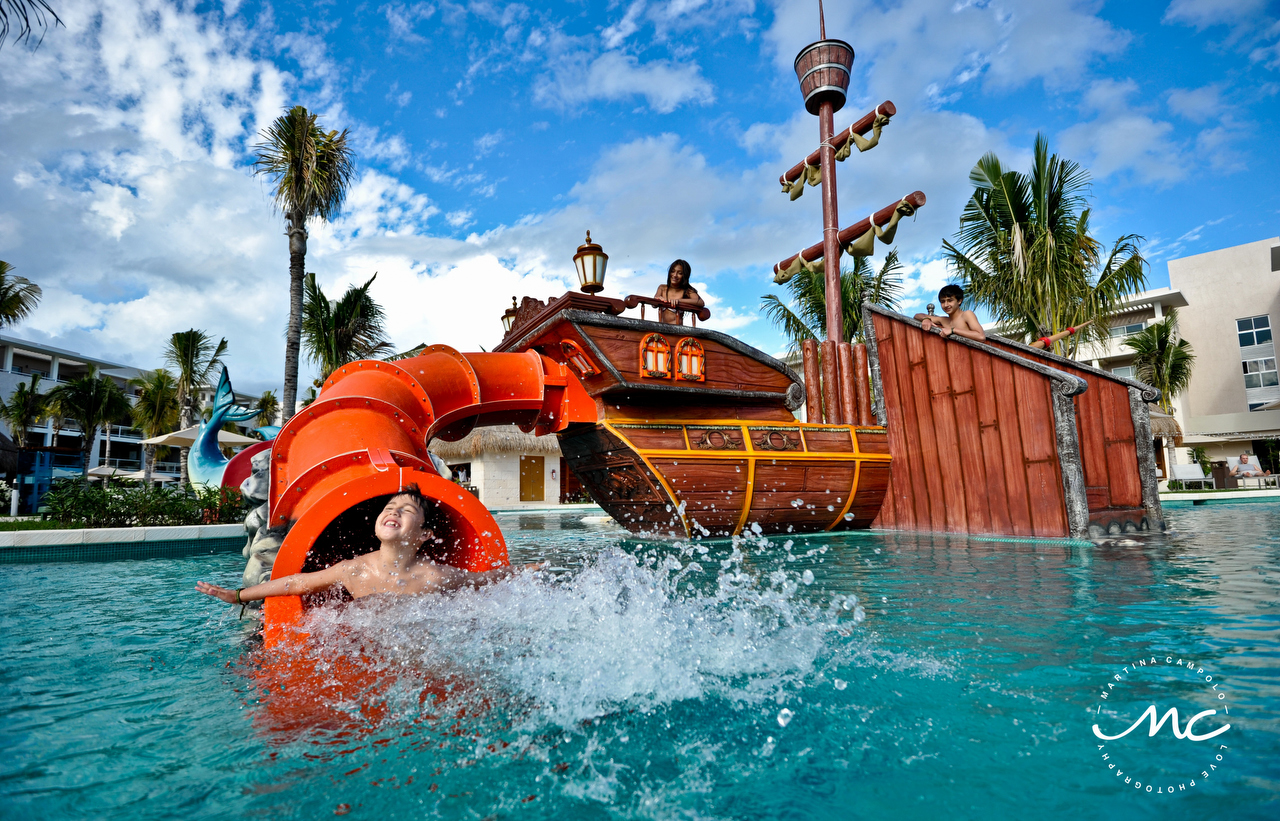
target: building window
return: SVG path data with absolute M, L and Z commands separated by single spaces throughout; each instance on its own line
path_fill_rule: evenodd
M 1112 373 L 1118 376 L 1131 379 L 1136 379 L 1136 366 L 1123 366 L 1112 369 Z
M 703 348 L 695 338 L 685 337 L 678 342 L 676 356 L 678 374 L 681 379 L 691 381 L 704 381 L 705 377 L 704 370 L 705 356 Z
M 656 333 L 652 333 L 643 338 L 640 344 L 640 372 L 642 377 L 657 378 L 671 378 L 671 366 L 670 345 L 662 335 Z
M 1144 323 L 1138 322 L 1117 326 L 1113 326 L 1110 330 L 1110 336 L 1113 338 L 1126 337 L 1141 332 L 1144 328 Z
M 1239 343 L 1242 348 L 1264 344 L 1272 341 L 1272 336 L 1268 314 L 1244 319 L 1237 320 L 1237 328 Z
M 1280 385 L 1275 358 L 1247 360 L 1242 363 L 1246 388 L 1252 388 L 1271 387 Z

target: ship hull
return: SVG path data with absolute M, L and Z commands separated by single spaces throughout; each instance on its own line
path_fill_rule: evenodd
M 671 537 L 726 538 L 750 530 L 767 534 L 816 532 L 868 528 L 879 512 L 888 484 L 890 458 L 884 428 L 741 420 L 636 420 L 615 419 L 559 433 L 562 453 L 593 499 L 616 520 L 633 533 Z

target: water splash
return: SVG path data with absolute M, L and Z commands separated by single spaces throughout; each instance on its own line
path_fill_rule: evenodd
M 467 690 L 504 701 L 519 725 L 530 730 L 550 724 L 568 729 L 621 709 L 647 711 L 682 701 L 714 697 L 742 705 L 775 699 L 815 672 L 819 659 L 829 652 L 829 637 L 852 619 L 835 600 L 825 608 L 797 594 L 798 584 L 812 585 L 813 573 L 777 569 L 762 578 L 744 566 L 746 556 L 736 543 L 712 573 L 696 560 L 708 554 L 707 546 L 679 544 L 674 552 L 634 555 L 615 547 L 606 549 L 578 572 L 559 575 L 525 573 L 491 587 L 447 597 L 372 597 L 338 608 L 320 608 L 311 615 L 309 630 L 324 655 L 360 652 L 386 670 L 430 671 L 435 678 L 468 682 Z

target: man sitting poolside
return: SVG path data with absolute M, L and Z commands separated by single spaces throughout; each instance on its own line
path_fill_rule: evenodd
M 1260 466 L 1249 462 L 1249 454 L 1243 452 L 1239 458 L 1239 464 L 1232 468 L 1230 475 L 1237 477 L 1255 477 L 1270 476 L 1271 472 L 1262 470 Z

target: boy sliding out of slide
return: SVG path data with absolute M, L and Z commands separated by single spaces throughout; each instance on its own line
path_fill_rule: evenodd
M 946 316 L 942 317 L 919 313 L 913 318 L 921 322 L 922 330 L 929 331 L 936 327 L 943 339 L 954 333 L 978 341 L 986 340 L 986 334 L 973 311 L 960 309 L 965 294 L 959 285 L 949 284 L 940 289 L 938 296 L 939 303 Z
M 229 603 L 242 604 L 275 596 L 310 594 L 341 586 L 355 599 L 377 593 L 412 594 L 447 592 L 464 587 L 478 587 L 513 575 L 517 571 L 509 566 L 481 572 L 472 572 L 433 562 L 419 553 L 425 544 L 435 538 L 432 530 L 425 526 L 428 503 L 416 485 L 408 485 L 389 498 L 375 522 L 374 531 L 380 543 L 380 550 L 339 562 L 324 570 L 299 573 L 248 587 L 232 590 L 201 581 L 196 583 L 196 590 Z M 541 569 L 542 565 L 526 565 L 526 569 Z

